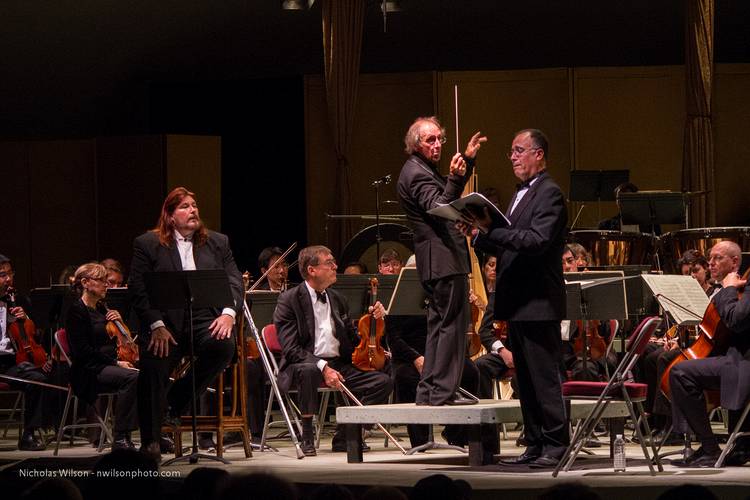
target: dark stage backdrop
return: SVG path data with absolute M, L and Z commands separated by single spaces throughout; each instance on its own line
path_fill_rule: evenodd
M 274 245 L 285 247 L 297 240 L 300 249 L 306 245 L 304 115 L 303 78 L 297 77 L 226 82 L 161 82 L 152 84 L 149 91 L 149 124 L 151 133 L 195 134 L 220 136 L 222 141 L 221 216 L 221 231 L 229 235 L 235 258 L 241 271 L 249 270 L 257 279 L 257 256 L 264 247 Z M 200 186 L 191 186 L 194 191 L 200 197 Z

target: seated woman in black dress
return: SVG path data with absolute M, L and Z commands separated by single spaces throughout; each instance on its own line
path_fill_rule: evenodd
M 115 406 L 114 439 L 111 449 L 132 448 L 131 432 L 137 428 L 137 401 L 136 394 L 138 373 L 130 362 L 117 360 L 117 340 L 106 333 L 106 325 L 108 321 L 122 321 L 120 314 L 114 310 L 107 311 L 100 303 L 105 297 L 107 286 L 107 271 L 104 266 L 95 263 L 81 265 L 76 271 L 74 285 L 81 298 L 73 303 L 67 314 L 66 325 L 72 360 L 71 381 L 74 391 L 78 397 L 90 404 L 96 401 L 97 393 L 114 391 L 117 395 Z

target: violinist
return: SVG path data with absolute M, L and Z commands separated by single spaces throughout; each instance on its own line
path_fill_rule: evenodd
M 483 269 L 484 278 L 488 296 L 488 303 L 485 308 L 482 323 L 480 327 L 480 336 L 487 353 L 477 359 L 475 363 L 479 371 L 479 389 L 478 394 L 481 399 L 488 399 L 493 397 L 493 380 L 503 378 L 509 370 L 514 367 L 512 353 L 509 348 L 496 336 L 494 316 L 495 285 L 496 277 L 496 256 L 490 255 L 486 259 Z
M 683 433 L 693 432 L 702 445 L 694 455 L 676 464 L 688 467 L 713 467 L 721 451 L 716 437 L 712 432 L 708 416 L 704 390 L 720 390 L 721 406 L 729 411 L 729 428 L 733 428 L 750 395 L 750 379 L 746 375 L 750 369 L 750 296 L 745 289 L 746 282 L 738 275 L 741 253 L 740 247 L 732 241 L 721 241 L 711 249 L 709 261 L 712 277 L 724 287 L 712 297 L 712 302 L 722 322 L 729 329 L 728 349 L 726 353 L 705 358 L 688 360 L 674 366 L 670 372 L 673 422 L 676 430 Z M 746 438 L 741 438 L 726 460 L 726 464 L 731 466 L 744 465 L 750 458 L 750 444 Z M 742 430 L 750 430 L 750 423 L 746 420 Z
M 392 356 L 392 371 L 395 399 L 395 403 L 415 403 L 417 387 L 422 373 L 425 360 L 425 346 L 427 335 L 427 321 L 425 316 L 389 316 L 385 318 L 385 333 Z M 388 249 L 381 255 L 379 269 L 381 274 L 397 274 L 402 267 L 400 256 L 395 250 Z M 464 357 L 464 364 L 461 385 L 470 392 L 476 393 L 479 375 L 476 367 L 469 357 Z M 427 443 L 429 436 L 429 429 L 428 425 L 408 424 L 407 430 L 412 448 Z M 465 430 L 458 426 L 445 426 L 443 437 L 452 445 L 465 446 L 467 441 Z
M 352 355 L 354 347 L 358 341 L 348 310 L 348 305 L 344 297 L 329 288 L 336 280 L 337 265 L 329 249 L 324 246 L 311 246 L 301 250 L 299 254 L 299 269 L 304 282 L 280 294 L 274 314 L 274 322 L 282 349 L 282 357 L 279 369 L 278 382 L 280 389 L 285 392 L 297 388 L 299 396 L 299 405 L 302 415 L 302 451 L 308 456 L 317 455 L 314 443 L 313 420 L 319 409 L 318 389 L 322 383 L 331 388 L 337 388 L 341 382 L 364 404 L 378 404 L 386 402 L 392 389 L 390 377 L 385 373 L 377 371 L 362 371 L 352 365 Z M 346 451 L 346 440 L 342 430 L 338 427 L 332 442 L 333 452 Z M 376 319 L 381 319 L 386 313 L 380 301 L 370 308 Z
M 289 270 L 287 261 L 282 261 L 273 267 L 270 273 L 266 276 L 267 280 L 256 288 L 261 290 L 284 291 L 288 288 L 288 272 Z M 284 253 L 284 250 L 278 247 L 267 247 L 260 252 L 258 259 L 258 266 L 262 275 L 268 271 Z
M 116 337 L 111 337 L 107 330 L 108 323 L 117 322 L 123 323 L 119 312 L 115 310 L 107 310 L 103 303 L 107 288 L 107 271 L 101 264 L 89 263 L 81 266 L 76 270 L 74 286 L 80 297 L 69 309 L 65 323 L 71 352 L 71 384 L 76 395 L 89 404 L 95 403 L 99 392 L 116 392 L 114 440 L 112 449 L 132 449 L 131 432 L 137 429 L 137 382 L 138 374 L 131 362 L 118 360 L 118 342 Z
M 11 261 L 8 257 L 0 254 L 0 373 L 10 376 L 38 382 L 50 383 L 51 360 L 47 360 L 40 368 L 29 361 L 17 362 L 17 344 L 11 336 L 12 324 L 28 319 L 29 301 L 24 297 L 15 297 L 15 305 L 11 301 L 8 292 L 12 290 L 14 283 L 14 272 Z M 19 437 L 18 448 L 24 451 L 40 451 L 46 448 L 45 443 L 36 436 L 36 431 L 45 425 L 44 416 L 45 403 L 49 398 L 47 391 L 32 383 L 21 383 L 13 381 L 8 381 L 10 386 L 18 390 L 23 390 L 25 399 L 25 407 L 23 431 Z
M 118 260 L 111 258 L 106 258 L 99 263 L 104 266 L 107 271 L 107 282 L 108 288 L 119 288 L 125 286 L 124 273 L 124 268 Z

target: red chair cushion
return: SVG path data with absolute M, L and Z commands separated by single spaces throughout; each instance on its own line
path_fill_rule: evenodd
M 597 397 L 601 395 L 607 384 L 606 382 L 574 381 L 567 381 L 562 384 L 563 395 L 570 398 L 581 397 Z M 647 394 L 648 385 L 640 383 L 625 383 L 626 390 L 631 399 L 640 398 L 645 398 Z M 616 388 L 608 394 L 613 397 L 617 397 L 622 393 Z
M 10 389 L 10 385 L 8 383 L 0 381 L 0 390 L 8 390 Z

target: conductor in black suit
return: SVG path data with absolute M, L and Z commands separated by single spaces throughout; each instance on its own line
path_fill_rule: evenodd
M 221 309 L 207 308 L 193 310 L 194 345 L 197 358 L 192 367 L 195 371 L 197 396 L 201 394 L 207 387 L 229 364 L 236 351 L 236 346 L 232 331 L 243 297 L 242 278 L 234 261 L 227 236 L 207 229 L 201 221 L 195 195 L 182 186 L 169 193 L 164 202 L 156 228 L 136 238 L 128 287 L 143 330 L 140 337 L 140 371 L 138 379 L 138 408 L 142 447 L 149 454 L 158 455 L 160 431 L 166 405 L 168 404 L 168 422 L 173 423 L 187 410 L 191 397 L 191 373 L 176 381 L 167 394 L 167 386 L 170 373 L 188 349 L 190 327 L 185 309 L 162 311 L 150 306 L 143 275 L 148 272 L 206 270 L 221 269 L 227 272 L 233 300 Z
M 278 382 L 280 390 L 286 392 L 293 388 L 298 389 L 303 431 L 301 449 L 307 457 L 316 455 L 313 435 L 312 418 L 318 411 L 318 389 L 324 383 L 327 387 L 338 388 L 342 382 L 364 405 L 385 403 L 392 389 L 390 377 L 385 373 L 377 371 L 362 371 L 352 365 L 352 355 L 357 337 L 345 298 L 329 287 L 336 282 L 336 263 L 329 249 L 324 246 L 310 246 L 299 252 L 299 269 L 304 281 L 300 284 L 281 294 L 274 312 L 274 323 L 282 350 L 282 358 L 279 368 Z M 333 451 L 346 451 L 345 435 L 337 429 L 332 442 Z M 386 314 L 379 300 L 370 310 L 378 320 Z
M 565 287 L 560 263 L 565 243 L 567 216 L 563 193 L 547 172 L 548 140 L 538 129 L 527 129 L 516 133 L 509 154 L 515 176 L 521 181 L 508 209 L 510 228 L 495 227 L 487 214 L 475 222 L 481 231 L 474 230 L 476 245 L 489 253 L 493 248 L 497 255 L 497 276 L 494 307 L 495 319 L 508 321 L 509 341 L 513 355 L 528 447 L 521 456 L 505 462 L 551 467 L 558 463 L 569 442 L 568 424 L 561 386 L 562 345 L 560 323 L 566 312 Z
M 397 187 L 401 205 L 413 227 L 417 272 L 430 300 L 427 314 L 428 328 L 421 379 L 417 388 L 416 403 L 420 405 L 471 404 L 473 400 L 463 398 L 456 393 L 461 378 L 466 348 L 466 334 L 470 320 L 468 299 L 469 293 L 467 276 L 469 272 L 469 260 L 466 240 L 450 221 L 427 214 L 428 210 L 455 200 L 460 197 L 473 168 L 475 157 L 486 137 L 481 137 L 479 132 L 472 136 L 463 154 L 457 153 L 451 158 L 448 178 L 440 174 L 437 163 L 440 159 L 443 145 L 446 141 L 445 132 L 436 117 L 425 117 L 416 119 L 405 135 L 406 152 L 410 155 L 401 170 Z

